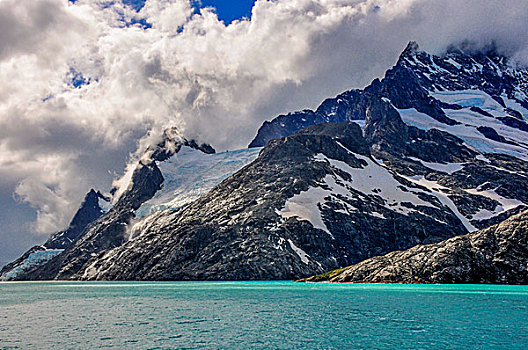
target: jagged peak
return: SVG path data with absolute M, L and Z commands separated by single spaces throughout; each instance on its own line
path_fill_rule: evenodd
M 67 229 L 56 233 L 51 236 L 44 246 L 50 249 L 63 249 L 80 236 L 81 234 L 88 225 L 103 215 L 105 211 L 102 207 L 100 200 L 109 203 L 111 199 L 99 191 L 92 188 L 85 196 L 79 208 L 73 217 Z
M 421 51 L 419 44 L 415 41 L 410 41 L 400 55 L 398 60 L 396 66 L 401 66 L 408 67 L 409 65 L 414 66 L 415 62 L 420 59 L 424 56 L 431 56 L 424 51 Z
M 110 198 L 104 195 L 99 191 L 92 188 L 86 195 L 78 210 L 74 216 L 70 224 L 70 228 L 77 225 L 79 220 L 83 221 L 83 217 L 85 216 L 87 211 L 101 211 L 103 210 L 100 205 L 99 199 L 100 199 L 106 202 L 110 202 Z
M 207 154 L 212 154 L 216 153 L 216 151 L 211 145 L 204 143 L 199 144 L 193 139 L 189 141 L 187 139 L 184 144 L 184 145 L 200 151 Z
M 103 201 L 108 202 L 111 200 L 101 192 L 92 188 L 85 196 L 84 201 L 83 203 L 87 201 L 89 199 L 94 198 L 105 200 Z
M 215 149 L 207 143 L 199 143 L 193 139 L 186 139 L 177 127 L 169 127 L 164 130 L 160 138 L 154 139 L 145 150 L 141 157 L 137 160 L 128 164 L 124 175 L 119 179 L 114 181 L 113 187 L 110 192 L 113 196 L 112 203 L 117 204 L 120 199 L 127 191 L 133 187 L 134 179 L 134 174 L 145 166 L 151 169 L 156 168 L 152 166 L 155 162 L 162 162 L 167 160 L 179 152 L 182 146 L 186 146 L 200 151 L 207 154 L 216 153 Z
M 406 47 L 401 54 L 400 57 L 407 57 L 417 55 L 415 54 L 419 52 L 419 44 L 415 41 L 409 41 Z
M 437 58 L 451 57 L 455 56 L 472 57 L 470 58 L 485 57 L 491 58 L 498 57 L 506 57 L 500 50 L 495 42 L 492 42 L 484 46 L 478 44 L 470 41 L 465 41 L 453 44 L 447 46 L 447 47 L 443 54 L 439 55 Z M 405 58 L 410 58 L 421 55 L 436 56 L 421 50 L 419 44 L 415 41 L 410 41 L 400 55 L 399 60 L 400 61 Z
M 143 161 L 148 163 L 146 159 L 153 161 L 164 161 L 171 157 L 175 154 L 178 153 L 182 146 L 187 146 L 201 151 L 207 154 L 215 153 L 216 152 L 213 147 L 208 144 L 204 143 L 199 144 L 196 140 L 193 139 L 189 140 L 183 136 L 179 130 L 175 127 L 171 127 L 164 130 L 161 141 L 160 141 L 154 146 L 149 146 L 145 152 L 145 154 L 142 158 Z

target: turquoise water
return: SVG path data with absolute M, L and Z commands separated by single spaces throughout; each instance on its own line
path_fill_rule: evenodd
M 492 348 L 515 349 L 528 349 L 528 286 L 366 285 L 296 284 L 289 282 L 229 282 L 105 283 L 86 283 L 48 282 L 42 283 L 0 283 L 0 349 L 89 349 L 98 348 L 121 349 L 231 348 L 238 349 L 256 348 L 271 349 L 373 349 L 385 348 L 408 349 L 485 349 Z

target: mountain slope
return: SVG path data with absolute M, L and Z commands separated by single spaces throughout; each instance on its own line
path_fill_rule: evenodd
M 419 50 L 418 45 L 412 41 L 403 52 L 395 66 L 388 71 L 382 80 L 375 79 L 364 91 L 388 99 L 398 111 L 405 122 L 423 129 L 436 129 L 445 131 L 461 138 L 470 146 L 483 153 L 502 153 L 528 160 L 528 97 L 527 93 L 528 81 L 528 70 L 520 67 L 492 50 L 485 53 L 467 53 L 458 48 L 452 48 L 443 57 L 435 56 Z M 316 111 L 305 110 L 278 117 L 262 125 L 249 147 L 263 146 L 269 140 L 286 136 L 311 125 L 326 122 L 339 122 L 357 120 L 360 124 L 364 123 L 364 113 L 357 108 L 359 99 L 363 96 L 363 91 L 351 90 L 331 99 L 326 99 Z
M 419 245 L 405 251 L 398 251 L 365 260 L 358 264 L 307 279 L 305 281 L 323 282 L 390 283 L 461 283 L 478 284 L 482 283 L 499 284 L 528 284 L 528 210 L 499 224 L 480 231 L 450 239 L 439 243 L 428 245 Z
M 505 57 L 500 56 L 492 49 L 484 53 L 470 53 L 458 48 L 451 48 L 442 58 L 420 51 L 416 43 L 411 42 L 403 52 L 395 66 L 389 70 L 381 81 L 377 79 L 363 91 L 353 89 L 323 103 L 315 112 L 309 111 L 296 112 L 264 123 L 250 146 L 256 146 L 276 137 L 288 136 L 291 132 L 315 123 L 330 121 L 354 121 L 364 127 L 368 103 L 363 102 L 369 94 L 379 96 L 392 104 L 400 118 L 382 116 L 386 121 L 379 131 L 363 129 L 364 134 L 373 145 L 372 152 L 375 157 L 384 161 L 384 165 L 397 173 L 412 177 L 423 185 L 446 192 L 462 214 L 462 220 L 469 220 L 468 229 L 485 227 L 504 219 L 509 215 L 520 212 L 526 202 L 526 169 L 524 165 L 528 158 L 528 129 L 524 126 L 528 120 L 528 101 L 526 90 L 528 83 L 528 73 L 526 69 L 517 67 Z M 430 131 L 440 137 L 445 137 L 446 133 L 461 140 L 466 147 L 480 154 L 475 162 L 447 161 L 443 155 L 448 153 L 441 149 L 417 147 L 408 136 L 408 125 Z M 437 174 L 415 173 L 416 165 L 436 170 Z
M 371 157 L 369 147 L 355 123 L 341 124 L 323 124 L 309 128 L 287 138 L 274 141 L 262 150 L 257 160 L 221 183 L 206 195 L 178 211 L 163 211 L 148 217 L 139 234 L 132 240 L 93 261 L 77 278 L 96 279 L 238 279 L 283 279 L 323 270 L 328 266 L 339 266 L 348 261 L 359 261 L 380 251 L 390 251 L 414 245 L 418 242 L 437 241 L 465 231 L 463 224 L 426 190 L 409 183 L 407 187 L 400 183 Z M 367 179 L 374 174 L 381 174 L 384 182 L 393 181 L 394 185 L 387 184 L 383 189 L 369 185 Z M 314 199 L 321 200 L 307 213 L 297 213 L 298 203 L 307 203 Z M 355 177 L 366 180 L 365 188 L 352 187 L 351 183 Z
M 410 247 L 418 243 L 436 242 L 455 235 L 467 233 L 472 227 L 455 208 L 454 201 L 440 191 L 423 186 L 411 176 L 399 175 L 371 156 L 371 147 L 355 123 L 320 124 L 283 139 L 273 141 L 263 149 L 257 160 L 226 180 L 196 201 L 181 209 L 161 211 L 145 218 L 134 237 L 120 246 L 93 257 L 70 277 L 77 279 L 158 279 L 278 279 L 291 278 L 342 266 L 382 253 Z M 383 143 L 387 121 L 373 116 L 394 116 L 392 123 L 405 128 L 407 137 L 413 142 L 402 142 L 403 149 L 390 148 L 389 152 L 397 152 L 400 163 L 412 164 L 414 173 L 453 179 L 451 175 L 433 171 L 414 159 L 402 160 L 400 154 L 407 151 L 408 144 L 414 144 L 413 153 L 418 155 L 421 148 L 427 155 L 434 149 L 441 149 L 443 159 L 454 162 L 479 162 L 477 154 L 464 146 L 460 140 L 430 131 L 404 126 L 390 103 L 372 95 L 366 125 L 374 136 L 369 138 Z M 475 195 L 467 206 L 499 206 Z
M 213 148 L 205 144 L 199 145 L 193 140 L 189 141 L 180 136 L 178 131 L 173 128 L 165 131 L 162 138 L 158 144 L 147 149 L 144 155 L 138 162 L 126 184 L 119 189 L 112 189 L 115 204 L 109 209 L 107 213 L 85 227 L 77 237 L 66 245 L 41 264 L 34 265 L 15 276 L 14 279 L 67 279 L 86 263 L 90 259 L 99 253 L 120 246 L 127 240 L 130 233 L 129 224 L 135 217 L 135 211 L 145 202 L 152 198 L 161 188 L 164 180 L 161 172 L 157 166 L 156 162 L 161 162 L 170 158 L 184 146 L 194 148 L 206 153 L 215 153 Z

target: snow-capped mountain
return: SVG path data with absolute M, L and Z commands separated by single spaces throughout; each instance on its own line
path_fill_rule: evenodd
M 175 143 L 162 142 L 141 161 L 122 187 L 113 208 L 87 228 L 79 238 L 49 262 L 17 277 L 35 279 L 285 279 L 302 277 L 353 264 L 376 255 L 409 248 L 419 243 L 432 243 L 487 227 L 523 210 L 528 202 L 528 120 L 526 90 L 527 71 L 516 67 L 495 52 L 467 53 L 454 48 L 441 58 L 422 52 L 411 42 L 384 79 L 375 81 L 363 90 L 351 90 L 325 102 L 315 111 L 303 111 L 281 116 L 263 124 L 250 147 L 265 147 L 219 155 L 201 155 L 184 148 L 180 156 L 173 156 L 184 145 L 209 150 L 181 139 Z
M 465 54 L 461 49 L 451 48 L 443 58 L 419 51 L 417 43 L 411 42 L 404 51 L 395 66 L 387 72 L 383 81 L 376 79 L 363 91 L 387 98 L 399 112 L 405 123 L 424 129 L 433 129 L 443 130 L 463 139 L 468 145 L 482 152 L 503 153 L 527 159 L 528 108 L 528 70 L 524 68 L 516 68 L 512 62 L 491 50 L 486 53 Z M 360 124 L 364 118 L 364 113 L 356 108 L 356 100 L 363 94 L 355 89 L 323 102 L 316 111 L 307 110 L 280 116 L 263 124 L 250 147 L 262 147 L 271 139 L 287 136 L 310 125 L 327 122 L 339 122 L 357 120 Z

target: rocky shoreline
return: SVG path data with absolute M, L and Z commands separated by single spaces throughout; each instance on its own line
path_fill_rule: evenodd
M 528 284 L 528 216 L 528 210 L 494 226 L 462 236 L 455 237 L 439 243 L 424 245 L 418 245 L 407 250 L 392 252 L 383 256 L 374 257 L 354 265 L 296 281 L 303 282 L 375 283 L 437 284 Z

